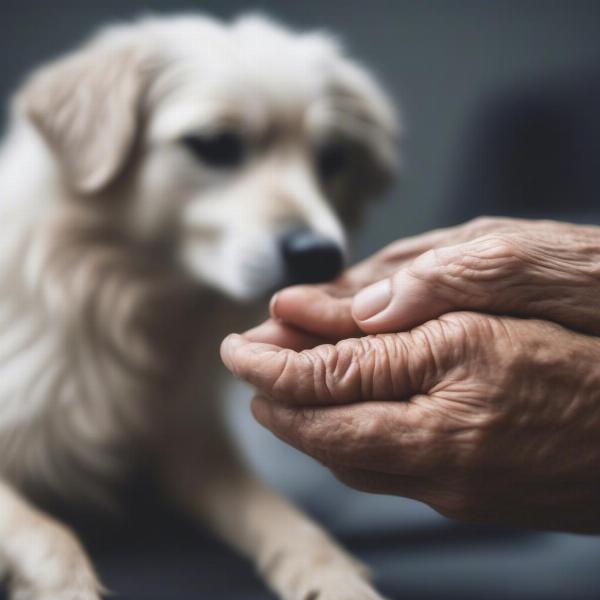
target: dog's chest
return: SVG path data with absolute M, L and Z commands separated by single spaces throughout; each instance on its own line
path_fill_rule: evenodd
M 4 270 L 0 267 L 0 281 L 6 284 L 0 292 L 0 475 L 19 483 L 64 489 L 66 482 L 73 482 L 80 488 L 103 474 L 110 475 L 125 463 L 122 445 L 136 440 L 148 425 L 162 427 L 170 421 L 177 425 L 169 411 L 185 422 L 210 421 L 209 407 L 218 391 L 215 385 L 219 377 L 219 341 L 231 330 L 241 330 L 252 318 L 252 310 L 228 307 L 225 301 L 214 295 L 172 291 L 145 280 L 136 282 L 118 261 L 81 296 L 73 282 L 73 271 L 65 271 L 64 278 L 52 278 L 62 293 L 59 311 L 54 308 L 47 294 L 44 302 L 21 282 L 21 262 L 14 257 Z M 80 255 L 76 264 L 86 266 L 85 259 L 94 254 Z
M 38 307 L 27 303 L 26 299 L 11 296 L 0 299 L 0 474 L 16 482 L 60 486 L 63 479 L 76 479 L 81 472 L 113 471 L 111 448 L 120 440 L 129 438 L 142 427 L 139 398 L 144 384 L 108 352 L 101 350 L 80 332 L 58 326 Z

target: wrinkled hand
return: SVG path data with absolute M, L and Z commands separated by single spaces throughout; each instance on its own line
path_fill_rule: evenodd
M 437 231 L 397 242 L 348 271 L 336 282 L 320 286 L 298 286 L 284 290 L 275 296 L 271 305 L 272 316 L 328 339 L 339 339 L 360 334 L 405 330 L 446 313 L 457 310 L 474 310 L 488 313 L 546 319 L 586 333 L 600 335 L 600 228 L 547 221 L 484 218 L 456 227 Z
M 256 419 L 283 440 L 320 461 L 346 484 L 366 491 L 401 495 L 421 500 L 447 516 L 472 521 L 488 521 L 552 529 L 600 532 L 600 341 L 546 322 L 496 317 L 458 311 L 429 322 L 409 332 L 386 334 L 317 345 L 320 339 L 272 321 L 242 336 L 232 335 L 223 342 L 222 357 L 229 369 L 258 388 L 252 407 Z
M 456 227 L 400 241 L 352 269 L 330 285 L 292 287 L 276 295 L 270 310 L 276 319 L 223 343 L 223 358 L 230 369 L 260 390 L 252 406 L 257 419 L 281 438 L 329 466 L 340 479 L 359 489 L 414 497 L 455 518 L 490 521 L 552 529 L 600 531 L 600 385 L 600 340 L 564 328 L 600 335 L 600 228 L 506 219 L 481 219 Z

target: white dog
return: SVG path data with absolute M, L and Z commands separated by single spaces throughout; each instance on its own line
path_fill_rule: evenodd
M 260 17 L 247 17 L 228 25 L 191 15 L 143 20 L 109 28 L 79 50 L 39 69 L 15 97 L 10 129 L 0 155 L 0 558 L 7 571 L 13 599 L 92 600 L 102 593 L 95 574 L 74 534 L 32 504 L 35 494 L 53 492 L 71 498 L 103 499 L 135 450 L 153 463 L 163 485 L 188 510 L 256 563 L 271 588 L 285 600 L 365 600 L 379 598 L 370 586 L 362 568 L 313 523 L 249 474 L 228 441 L 221 414 L 222 374 L 217 347 L 226 333 L 248 327 L 267 293 L 289 282 L 326 280 L 337 275 L 346 253 L 345 226 L 359 217 L 362 205 L 393 171 L 396 122 L 387 98 L 365 71 L 345 58 L 338 45 L 323 33 L 295 34 Z

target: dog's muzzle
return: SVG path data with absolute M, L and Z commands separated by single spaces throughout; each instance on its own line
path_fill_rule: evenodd
M 286 232 L 280 239 L 280 248 L 284 261 L 288 282 L 292 284 L 325 282 L 335 278 L 342 270 L 344 263 L 342 251 L 338 244 L 326 237 L 307 228 L 299 228 Z

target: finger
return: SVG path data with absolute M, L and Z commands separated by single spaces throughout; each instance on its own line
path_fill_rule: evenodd
M 359 327 L 367 334 L 405 330 L 446 313 L 459 310 L 474 310 L 498 314 L 546 319 L 568 327 L 594 333 L 600 333 L 599 303 L 600 287 L 590 276 L 589 256 L 573 252 L 574 243 L 557 244 L 554 236 L 545 240 L 542 234 L 532 237 L 513 232 L 484 236 L 463 244 L 431 250 L 420 256 L 407 266 L 356 295 L 352 307 L 353 315 Z
M 439 347 L 435 349 L 436 360 L 432 360 L 432 337 L 425 331 L 408 334 L 393 334 L 357 339 L 344 340 L 335 345 L 326 344 L 298 352 L 272 344 L 253 342 L 233 333 L 222 342 L 221 355 L 225 364 L 234 374 L 250 383 L 266 394 L 280 402 L 293 405 L 323 405 L 406 398 L 418 392 L 428 390 L 437 380 L 446 363 L 440 359 L 450 351 L 447 340 L 438 336 Z
M 331 291 L 317 286 L 295 286 L 281 291 L 274 296 L 271 302 L 271 314 L 274 318 L 316 335 L 334 342 L 344 338 L 355 337 L 361 333 L 354 320 L 351 313 L 352 296 L 342 297 L 332 295 Z
M 256 420 L 282 440 L 327 466 L 334 465 L 338 468 L 366 469 L 391 474 L 414 474 L 425 477 L 446 464 L 452 451 L 449 434 L 440 427 L 441 417 L 432 411 L 425 411 L 418 404 L 390 402 L 374 402 L 343 406 L 311 407 L 294 407 L 284 406 L 263 395 L 257 395 L 252 402 L 252 411 Z
M 459 308 L 459 299 L 453 298 L 452 294 L 439 294 L 433 282 L 433 276 L 420 277 L 420 273 L 434 273 L 436 269 L 436 252 L 429 251 L 421 256 L 408 266 L 397 271 L 392 275 L 364 289 L 354 297 L 352 304 L 352 315 L 359 328 L 366 333 L 377 333 L 409 330 L 413 327 L 451 311 Z
M 329 342 L 325 339 L 305 332 L 290 325 L 270 319 L 260 325 L 245 332 L 243 336 L 246 340 L 253 342 L 269 344 L 298 351 L 314 347 Z

